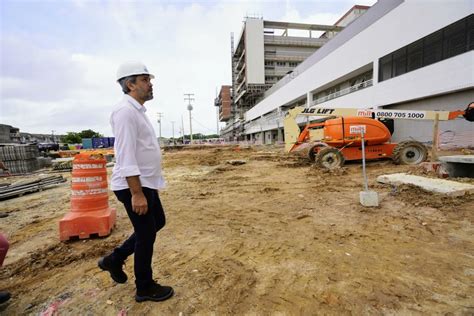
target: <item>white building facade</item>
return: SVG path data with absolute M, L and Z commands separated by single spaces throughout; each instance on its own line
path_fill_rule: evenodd
M 297 105 L 322 107 L 379 108 L 447 110 L 463 109 L 469 103 L 474 101 L 474 0 L 429 1 L 411 0 L 380 0 L 363 15 L 353 22 L 295 69 L 292 74 L 285 77 L 266 93 L 266 97 L 245 113 L 245 132 L 248 140 L 268 142 L 281 141 L 282 120 L 287 110 Z M 393 137 L 395 141 L 411 138 L 425 142 L 432 140 L 432 123 L 397 120 Z M 471 134 L 474 146 L 474 124 L 464 121 L 451 121 L 440 123 L 441 132 L 450 132 L 452 137 L 461 136 L 468 142 Z

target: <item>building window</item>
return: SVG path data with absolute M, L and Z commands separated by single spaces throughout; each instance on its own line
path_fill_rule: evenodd
M 442 45 L 443 41 L 442 34 L 442 30 L 439 31 L 428 36 L 424 38 L 423 63 L 423 67 L 431 64 L 442 60 Z
M 466 24 L 467 20 L 464 19 L 445 28 L 444 33 L 444 44 L 443 46 L 444 50 L 443 55 L 447 58 L 463 53 L 466 49 L 467 38 L 466 29 Z
M 467 49 L 469 50 L 473 50 L 474 48 L 474 14 L 472 15 L 470 15 L 467 19 Z
M 379 80 L 382 81 L 388 79 L 392 77 L 392 54 L 389 55 L 382 58 L 381 57 L 379 64 L 380 64 L 379 69 Z
M 289 66 L 291 67 L 295 67 L 299 64 L 296 62 L 289 62 Z
M 433 33 L 379 59 L 379 82 L 392 78 L 417 69 L 463 53 L 474 49 L 474 13 L 465 18 L 449 25 L 444 28 Z
M 393 68 L 392 73 L 395 77 L 396 76 L 406 73 L 407 64 L 406 51 L 406 47 L 405 47 L 393 53 Z
M 413 43 L 407 46 L 407 72 L 410 71 L 420 68 L 423 64 L 423 40 L 419 40 L 419 41 Z
M 277 62 L 277 66 L 286 66 L 286 62 Z

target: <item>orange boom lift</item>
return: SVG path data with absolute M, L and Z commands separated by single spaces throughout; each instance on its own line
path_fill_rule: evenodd
M 360 131 L 364 130 L 364 143 L 366 150 L 366 159 L 391 158 L 396 164 L 418 164 L 426 160 L 428 155 L 427 148 L 421 143 L 417 141 L 403 141 L 399 143 L 390 143 L 391 133 L 389 128 L 391 120 L 398 119 L 423 120 L 451 120 L 461 117 L 469 121 L 474 122 L 474 101 L 465 110 L 451 111 L 424 111 L 344 108 L 312 108 L 296 107 L 290 110 L 284 120 L 285 140 L 285 151 L 292 152 L 309 147 L 309 158 L 320 166 L 325 168 L 332 169 L 342 166 L 345 160 L 362 160 L 361 136 Z M 296 119 L 298 115 L 323 117 L 314 122 L 307 124 L 301 132 Z

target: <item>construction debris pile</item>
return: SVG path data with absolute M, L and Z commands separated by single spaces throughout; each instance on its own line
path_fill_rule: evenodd
M 70 171 L 72 170 L 73 158 L 57 158 L 52 161 L 52 169 L 55 170 Z

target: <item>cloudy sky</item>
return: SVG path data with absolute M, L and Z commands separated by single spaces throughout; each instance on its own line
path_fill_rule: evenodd
M 158 135 L 157 112 L 163 112 L 162 135 L 168 138 L 172 133 L 172 121 L 176 121 L 174 131 L 177 137 L 184 116 L 185 134 L 189 134 L 189 118 L 183 93 L 194 93 L 193 133 L 214 134 L 217 128 L 216 109 L 213 104 L 217 89 L 222 85 L 231 83 L 230 48 L 230 33 L 234 31 L 236 43 L 240 34 L 244 17 L 257 15 L 269 20 L 322 24 L 333 24 L 355 4 L 373 5 L 376 1 L 367 0 L 245 1 L 231 0 L 213 1 L 209 0 L 189 1 L 127 0 L 0 0 L 0 123 L 19 127 L 21 132 L 63 134 L 69 131 L 79 131 L 90 128 L 107 136 L 112 136 L 108 118 L 112 108 L 122 97 L 122 92 L 115 81 L 116 69 L 122 61 L 137 60 L 143 61 L 156 76 L 154 83 L 154 99 L 146 103 L 148 114 L 154 123 Z

